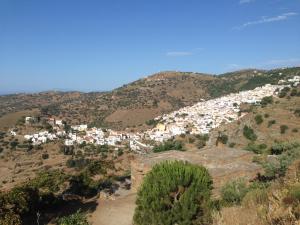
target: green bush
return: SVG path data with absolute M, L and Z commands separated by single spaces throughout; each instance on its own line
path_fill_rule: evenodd
M 271 127 L 272 125 L 276 124 L 276 120 L 271 120 L 269 121 L 268 122 L 268 127 Z
M 49 154 L 47 153 L 43 153 L 42 155 L 42 159 L 44 159 L 45 160 L 49 158 Z
M 266 118 L 269 118 L 269 114 L 265 113 L 267 114 L 264 114 L 265 119 Z
M 297 89 L 295 88 L 294 87 L 291 91 L 290 96 L 297 96 Z
M 298 117 L 300 117 L 300 109 L 296 109 L 294 112 L 294 114 Z
M 285 130 L 288 130 L 288 126 L 286 125 L 281 125 L 280 128 L 280 133 L 283 134 L 287 131 Z
M 267 96 L 263 98 L 262 97 L 261 104 L 263 106 L 265 106 L 269 104 L 273 104 L 273 97 L 271 96 Z
M 217 141 L 218 142 L 220 142 L 224 144 L 227 144 L 228 140 L 228 136 L 225 134 L 219 134 Z
M 278 177 L 284 176 L 288 167 L 290 166 L 293 161 L 300 158 L 300 144 L 297 142 L 288 143 L 290 142 L 285 142 L 283 143 L 277 144 L 272 147 L 271 150 L 277 153 L 282 153 L 278 156 L 277 161 L 264 163 L 263 165 L 265 172 L 264 176 L 268 178 L 269 179 L 274 179 Z
M 229 147 L 232 148 L 234 148 L 236 144 L 237 143 L 232 142 L 230 144 L 229 142 Z
M 77 212 L 71 215 L 64 217 L 63 217 L 58 221 L 58 225 L 89 225 L 89 224 L 85 215 L 79 211 L 77 211 Z
M 228 205 L 240 204 L 245 195 L 247 194 L 248 190 L 247 186 L 244 180 L 240 179 L 226 183 L 222 188 L 221 191 L 221 195 L 223 204 Z
M 262 122 L 263 124 L 263 119 L 262 115 L 259 114 L 255 116 L 255 120 L 257 125 L 261 124 Z
M 246 125 L 245 125 L 243 129 L 243 135 L 248 139 L 252 141 L 255 141 L 257 139 L 257 135 L 255 134 L 253 129 L 250 127 Z
M 251 143 L 247 145 L 245 149 L 245 150 L 254 152 L 256 154 L 262 154 L 263 152 L 267 147 L 267 145 L 263 144 L 259 144 L 259 145 L 252 143 Z
M 153 148 L 153 152 L 158 153 L 158 152 L 162 152 L 171 150 L 175 150 L 184 151 L 184 147 L 182 142 L 180 141 L 173 140 L 169 140 L 159 145 L 157 145 Z
M 138 193 L 134 218 L 134 223 L 137 225 L 156 225 L 160 224 L 164 225 L 183 224 L 210 224 L 211 203 L 210 198 L 211 197 L 212 181 L 208 172 L 204 167 L 200 167 L 179 161 L 167 162 L 169 161 L 155 165 L 153 168 L 146 176 Z
M 293 185 L 293 186 L 289 188 L 289 196 L 295 200 L 298 201 L 299 205 L 300 203 L 300 183 L 299 183 L 295 185 Z
M 290 90 L 290 88 L 289 87 L 285 87 L 280 91 L 279 95 L 278 93 L 279 98 L 284 98 Z

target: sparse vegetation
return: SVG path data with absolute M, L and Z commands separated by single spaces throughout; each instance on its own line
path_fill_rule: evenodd
M 288 126 L 286 125 L 281 125 L 280 128 L 280 133 L 283 134 L 288 130 Z
M 245 137 L 251 141 L 255 141 L 257 139 L 257 135 L 255 134 L 253 129 L 250 127 L 246 125 L 245 125 L 243 129 L 243 133 L 244 137 Z
M 228 135 L 224 134 L 219 134 L 217 141 L 217 142 L 221 142 L 223 144 L 227 144 L 228 140 Z
M 261 104 L 263 107 L 264 107 L 268 105 L 269 104 L 273 104 L 273 97 L 271 96 L 267 96 L 263 98 L 262 97 Z
M 77 211 L 77 212 L 71 215 L 64 217 L 63 217 L 58 221 L 58 225 L 89 225 L 89 224 L 85 215 L 79 211 Z
M 184 146 L 182 142 L 181 141 L 173 140 L 169 140 L 159 145 L 157 145 L 153 148 L 153 152 L 158 153 L 158 152 L 162 152 L 171 150 L 175 150 L 184 151 Z
M 223 204 L 228 205 L 240 204 L 245 195 L 247 194 L 248 190 L 247 186 L 245 182 L 246 181 L 239 179 L 241 180 L 237 180 L 229 182 L 222 187 L 221 192 L 221 197 Z
M 257 125 L 261 125 L 259 124 L 263 123 L 264 120 L 263 119 L 262 115 L 259 114 L 255 116 L 255 120 Z
M 271 127 L 272 125 L 276 124 L 276 120 L 271 120 L 269 121 L 268 122 L 268 127 Z

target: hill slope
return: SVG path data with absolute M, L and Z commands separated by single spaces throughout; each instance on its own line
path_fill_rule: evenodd
M 208 99 L 221 96 L 228 93 L 251 89 L 269 83 L 275 84 L 281 79 L 300 74 L 300 68 L 289 68 L 266 71 L 250 69 L 219 75 L 211 75 L 198 73 L 184 72 L 163 72 L 144 78 L 123 86 L 112 91 L 103 93 L 97 92 L 90 93 L 70 92 L 65 93 L 61 92 L 52 92 L 29 95 L 20 95 L 0 96 L 1 115 L 26 109 L 39 108 L 42 114 L 56 116 L 63 119 L 72 124 L 85 123 L 95 126 L 105 126 L 117 129 L 123 129 L 127 127 L 136 127 L 140 129 L 145 128 L 145 122 L 159 115 L 173 111 L 185 106 L 191 105 L 203 99 Z

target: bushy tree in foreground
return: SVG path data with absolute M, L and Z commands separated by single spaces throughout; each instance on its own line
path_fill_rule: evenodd
M 171 162 L 167 161 L 153 167 L 152 171 L 147 174 L 141 187 L 138 193 L 134 218 L 134 224 L 139 225 L 171 225 L 176 224 L 180 225 L 201 224 L 210 224 L 210 201 L 212 185 L 212 181 L 208 172 L 204 167 L 200 167 L 179 161 L 175 161 Z
M 61 218 L 58 222 L 58 225 L 89 225 L 89 223 L 87 221 L 86 216 L 79 211 L 75 212 L 77 213 Z

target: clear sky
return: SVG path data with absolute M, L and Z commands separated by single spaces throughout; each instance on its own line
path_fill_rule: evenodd
M 300 0 L 93 0 L 0 0 L 0 93 L 27 91 L 31 92 L 54 89 L 89 91 L 108 90 L 158 71 L 173 70 L 202 72 L 218 74 L 223 72 L 253 67 L 260 68 L 269 68 L 300 65 Z

